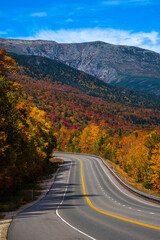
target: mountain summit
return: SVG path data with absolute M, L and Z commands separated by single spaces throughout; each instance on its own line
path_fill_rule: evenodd
M 133 89 L 145 91 L 159 95 L 160 95 L 160 54 L 149 50 L 143 49 L 137 47 L 125 46 L 109 44 L 104 42 L 98 41 L 92 42 L 64 44 L 55 42 L 56 41 L 28 40 L 0 39 L 0 48 L 5 48 L 9 52 L 24 55 L 34 55 L 46 57 L 55 60 L 57 60 L 77 69 L 83 71 L 96 77 L 105 82 L 113 85 L 117 85 L 122 86 Z

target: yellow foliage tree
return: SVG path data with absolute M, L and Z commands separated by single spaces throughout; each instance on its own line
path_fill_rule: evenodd
M 98 126 L 94 124 L 91 124 L 89 125 L 85 128 L 84 129 L 82 132 L 80 139 L 80 141 L 79 145 L 82 152 L 90 153 L 95 152 L 94 145 L 96 140 L 101 138 L 102 134 L 102 132 L 99 126 Z
M 17 72 L 18 67 L 19 68 L 16 62 L 10 57 L 8 55 L 5 49 L 0 49 L 0 77 L 6 77 L 10 74 L 12 73 L 12 74 Z
M 150 181 L 153 186 L 154 189 L 158 192 L 160 192 L 160 142 L 153 151 L 151 159 L 151 165 L 150 169 L 151 167 L 150 176 Z

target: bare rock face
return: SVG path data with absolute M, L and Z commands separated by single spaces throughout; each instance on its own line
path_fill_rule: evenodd
M 96 77 L 105 82 L 134 89 L 145 91 L 153 93 L 160 95 L 160 54 L 147 50 L 135 47 L 114 45 L 98 41 L 96 42 L 81 43 L 67 44 L 60 44 L 56 42 L 52 41 L 43 41 L 39 40 L 35 41 L 29 40 L 30 41 L 22 40 L 4 39 L 0 39 L 0 48 L 5 48 L 9 52 L 26 55 L 31 55 L 44 56 L 49 58 L 60 61 L 79 70 L 83 71 Z

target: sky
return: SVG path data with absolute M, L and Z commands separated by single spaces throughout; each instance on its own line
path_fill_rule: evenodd
M 87 42 L 90 41 L 102 41 L 113 44 L 136 46 L 155 51 L 160 53 L 160 0 L 70 0 L 29 0 L 25 1 L 11 0 L 6 1 L 1 1 L 0 8 L 0 38 L 6 38 L 19 39 L 34 40 L 38 39 L 47 40 L 52 40 L 61 43 Z

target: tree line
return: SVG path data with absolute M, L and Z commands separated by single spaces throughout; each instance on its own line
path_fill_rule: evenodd
M 1 48 L 0 53 L 0 183 L 0 195 L 3 196 L 8 192 L 13 193 L 25 182 L 34 180 L 38 177 L 42 175 L 44 170 L 47 166 L 48 162 L 48 157 L 54 147 L 56 147 L 56 139 L 51 121 L 47 118 L 45 112 L 30 104 L 30 102 L 24 100 L 18 95 L 18 91 L 23 87 L 15 81 L 11 81 L 9 77 L 17 72 L 18 67 L 16 63 L 12 58 L 8 56 L 5 50 Z
M 0 73 L 0 99 L 1 103 L 0 138 L 0 151 L 1 159 L 0 178 L 3 183 L 0 188 L 2 193 L 9 189 L 14 189 L 23 182 L 41 175 L 47 163 L 47 156 L 56 145 L 57 138 L 57 151 L 65 151 L 91 153 L 99 155 L 117 164 L 130 176 L 137 182 L 141 182 L 145 187 L 160 192 L 160 132 L 159 123 L 160 111 L 156 109 L 135 107 L 127 106 L 120 103 L 114 102 L 109 103 L 102 98 L 90 96 L 81 90 L 51 79 L 49 75 L 45 76 L 36 75 L 29 76 L 25 75 L 22 68 L 16 73 L 17 67 L 16 63 L 1 49 L 0 68 L 2 69 Z M 112 99 L 114 97 L 112 92 Z M 51 122 L 47 119 L 50 118 Z
M 148 189 L 152 189 L 160 194 L 160 131 L 156 130 L 151 131 L 137 130 L 130 133 L 123 133 L 123 130 L 119 129 L 118 133 L 112 134 L 114 135 L 109 134 L 109 129 L 94 124 L 90 124 L 82 130 L 68 130 L 66 127 L 62 126 L 57 136 L 57 150 L 62 151 L 80 152 L 94 154 L 99 155 L 105 158 L 118 165 L 131 177 L 136 181 L 134 182 L 142 183 L 144 187 Z

